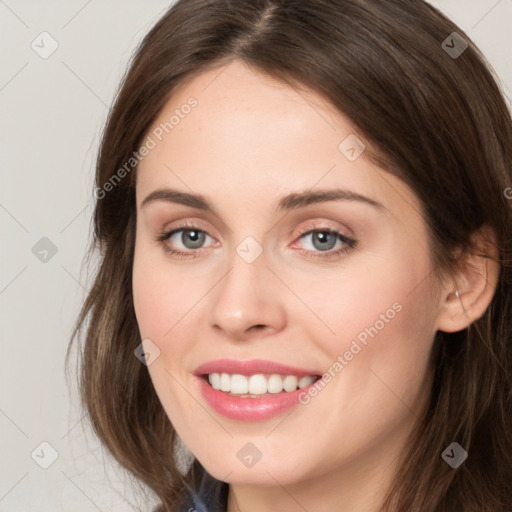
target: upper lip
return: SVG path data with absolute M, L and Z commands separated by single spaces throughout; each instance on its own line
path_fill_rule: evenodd
M 319 375 L 319 372 L 298 368 L 272 361 L 256 359 L 248 360 L 244 361 L 231 359 L 221 359 L 207 362 L 197 367 L 194 373 L 198 376 L 213 373 L 218 373 L 239 374 L 247 376 L 257 374 L 269 374 L 292 375 L 299 377 Z

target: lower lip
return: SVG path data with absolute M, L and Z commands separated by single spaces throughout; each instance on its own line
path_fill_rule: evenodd
M 284 411 L 289 409 L 299 403 L 299 396 L 301 393 L 308 392 L 309 387 L 314 386 L 316 382 L 304 388 L 299 389 L 293 392 L 283 392 L 258 398 L 240 398 L 215 389 L 209 385 L 203 377 L 198 377 L 201 390 L 204 397 L 214 410 L 220 414 L 231 419 L 246 421 L 254 421 L 267 419 L 278 415 Z

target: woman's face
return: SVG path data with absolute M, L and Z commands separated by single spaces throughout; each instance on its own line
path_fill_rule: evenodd
M 355 138 L 355 128 L 320 96 L 273 82 L 236 61 L 226 67 L 203 73 L 182 86 L 169 101 L 148 132 L 147 153 L 137 169 L 137 221 L 133 281 L 134 306 L 141 335 L 150 358 L 148 368 L 159 399 L 182 440 L 213 477 L 233 483 L 287 485 L 332 475 L 387 470 L 427 397 L 431 380 L 428 361 L 441 301 L 440 286 L 433 273 L 419 200 L 402 181 L 371 164 Z

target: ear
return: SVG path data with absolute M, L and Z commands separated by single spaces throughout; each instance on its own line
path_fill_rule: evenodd
M 460 256 L 458 269 L 452 276 L 452 280 L 443 284 L 437 329 L 446 332 L 456 332 L 464 329 L 484 314 L 492 300 L 497 286 L 500 272 L 499 255 L 497 247 L 497 237 L 490 226 L 485 225 L 471 236 L 472 242 L 468 252 Z

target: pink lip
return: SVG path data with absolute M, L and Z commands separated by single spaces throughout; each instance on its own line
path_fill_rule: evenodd
M 322 373 L 315 370 L 306 370 L 270 361 L 255 359 L 247 361 L 240 361 L 229 359 L 211 361 L 201 365 L 195 370 L 194 374 L 198 376 L 213 373 L 223 373 L 247 375 L 260 374 L 269 374 L 292 375 L 300 377 L 314 375 L 319 375 Z
M 205 374 L 214 373 L 224 373 L 247 375 L 258 374 L 274 374 L 302 376 L 319 375 L 318 371 L 307 371 L 273 362 L 260 360 L 243 361 L 227 360 L 210 361 L 198 367 L 195 372 L 202 395 L 215 411 L 231 419 L 246 421 L 254 421 L 267 419 L 277 415 L 299 403 L 299 394 L 308 392 L 310 387 L 316 383 L 293 392 L 285 392 L 266 395 L 260 398 L 244 398 L 231 396 L 226 393 L 212 388 L 204 377 Z

